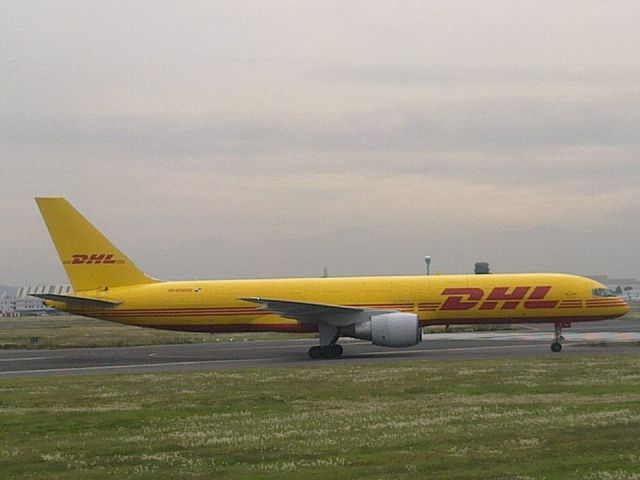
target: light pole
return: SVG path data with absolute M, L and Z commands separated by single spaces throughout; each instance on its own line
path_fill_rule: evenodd
M 430 270 L 431 256 L 425 256 L 424 259 L 425 262 L 427 267 L 427 275 L 430 275 Z

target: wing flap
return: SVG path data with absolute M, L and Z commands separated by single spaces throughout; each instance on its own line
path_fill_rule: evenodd
M 258 297 L 243 297 L 242 300 L 260 305 L 261 309 L 268 311 L 286 318 L 290 318 L 303 322 L 325 322 L 335 326 L 342 326 L 362 322 L 367 320 L 373 315 L 385 313 L 389 313 L 390 310 L 369 309 L 360 307 L 327 304 Z

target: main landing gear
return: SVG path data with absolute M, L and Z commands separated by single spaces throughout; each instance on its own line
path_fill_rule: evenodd
M 314 359 L 318 359 L 322 358 L 329 359 L 338 358 L 342 355 L 343 351 L 343 347 L 338 344 L 333 344 L 335 345 L 317 346 L 311 347 L 309 350 L 309 354 L 310 358 Z
M 327 323 L 318 323 L 320 345 L 311 347 L 308 352 L 311 359 L 330 359 L 339 358 L 343 353 L 343 347 L 336 343 L 340 336 L 340 329 Z
M 570 328 L 571 324 L 570 322 L 555 322 L 555 326 L 554 341 L 551 345 L 551 350 L 556 353 L 562 351 L 562 342 L 564 341 L 564 337 L 562 335 L 562 327 Z

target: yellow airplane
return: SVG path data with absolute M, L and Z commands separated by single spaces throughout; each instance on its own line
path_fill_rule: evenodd
M 540 273 L 522 274 L 409 276 L 195 281 L 161 281 L 149 277 L 141 271 L 63 198 L 35 198 L 73 288 L 71 295 L 37 294 L 50 306 L 69 313 L 127 324 L 161 329 L 200 332 L 319 332 L 319 344 L 308 351 L 311 358 L 335 358 L 342 355 L 343 349 L 337 342 L 341 336 L 366 340 L 385 347 L 409 347 L 421 341 L 421 328 L 430 325 L 549 322 L 555 325 L 555 336 L 551 348 L 555 353 L 561 350 L 562 328 L 571 326 L 571 322 L 603 320 L 622 316 L 630 310 L 627 303 L 603 285 L 590 279 L 573 275 Z

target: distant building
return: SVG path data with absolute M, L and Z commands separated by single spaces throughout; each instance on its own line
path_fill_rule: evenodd
M 22 298 L 18 298 L 15 296 L 6 295 L 0 299 L 0 314 L 4 316 L 16 316 L 33 314 L 44 313 L 51 311 L 40 299 L 30 297 Z
M 62 285 L 51 285 L 29 286 L 19 288 L 16 297 L 19 298 L 25 298 L 32 294 L 40 294 L 44 293 L 51 294 L 69 294 L 71 291 L 71 285 L 66 284 Z
M 31 286 L 19 288 L 16 295 L 11 295 L 4 293 L 0 297 L 0 315 L 5 316 L 13 316 L 32 315 L 46 313 L 52 313 L 56 310 L 47 307 L 41 299 L 29 296 L 33 293 L 40 293 L 67 294 L 71 292 L 71 285 L 44 285 L 42 286 Z

